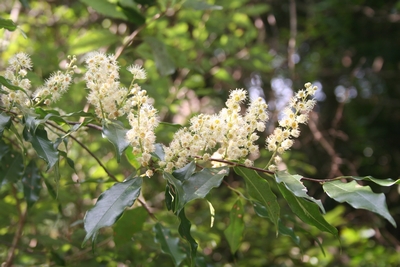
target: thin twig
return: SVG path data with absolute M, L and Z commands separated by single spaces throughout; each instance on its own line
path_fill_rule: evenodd
M 105 166 L 96 155 L 92 152 L 91 152 L 89 148 L 81 142 L 75 137 L 71 135 L 69 136 L 76 142 L 93 157 L 97 162 L 109 176 L 110 177 L 117 182 L 119 182 L 119 181 Z M 67 131 L 56 125 L 48 121 L 45 123 L 51 126 L 64 133 L 67 133 Z
M 17 208 L 19 215 L 19 219 L 16 232 L 15 233 L 11 246 L 8 252 L 6 262 L 1 266 L 6 267 L 12 267 L 15 254 L 15 252 L 19 241 L 22 235 L 22 233 L 26 219 L 27 213 L 27 209 L 26 207 L 24 211 L 22 211 L 21 206 L 21 204 L 17 196 L 17 190 L 13 184 L 12 187 L 12 191 L 17 203 Z
M 157 222 L 158 222 L 158 219 L 156 217 L 150 210 L 146 204 L 145 201 L 144 201 L 139 198 L 137 198 L 137 200 L 143 207 L 147 212 L 152 219 Z

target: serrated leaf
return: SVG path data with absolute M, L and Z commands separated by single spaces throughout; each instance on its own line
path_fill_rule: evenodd
M 22 176 L 24 171 L 24 167 L 22 155 L 13 151 L 11 151 L 4 156 L 1 161 L 0 180 L 0 185 L 1 185 L 3 181 L 8 181 L 13 183 L 16 182 L 21 179 Z
M 5 129 L 9 129 L 9 128 L 11 125 L 11 117 L 5 113 L 3 112 L 1 113 L 0 114 L 0 137 L 2 136 Z
M 53 143 L 49 140 L 47 136 L 47 132 L 43 129 L 37 128 L 36 131 L 32 131 L 28 124 L 24 129 L 24 137 L 26 141 L 30 142 L 37 153 L 39 157 L 46 161 L 47 165 L 47 170 L 55 166 L 59 159 L 59 153 L 54 147 Z
M 4 28 L 10 31 L 15 31 L 13 30 L 17 29 L 17 25 L 11 20 L 10 19 L 6 19 L 0 18 L 0 29 L 3 28 Z
M 240 246 L 245 226 L 243 218 L 244 214 L 244 210 L 242 202 L 238 199 L 233 206 L 230 212 L 230 219 L 229 226 L 224 230 L 224 234 L 229 244 L 231 253 L 234 254 Z
M 285 235 L 290 237 L 296 245 L 300 246 L 300 238 L 294 233 L 293 229 L 284 225 L 280 219 L 278 221 L 278 228 L 279 234 Z M 267 218 L 270 219 L 269 216 L 269 212 L 268 214 L 267 208 L 258 203 L 255 203 L 254 205 L 254 209 L 257 215 L 263 218 Z
M 117 183 L 100 195 L 94 207 L 86 213 L 84 220 L 84 227 L 87 233 L 84 239 L 83 244 L 90 238 L 94 241 L 100 228 L 113 225 L 121 216 L 126 207 L 131 207 L 139 195 L 141 188 L 142 180 L 139 176 L 134 178 L 130 178 L 121 183 Z
M 126 138 L 126 134 L 129 130 L 125 129 L 119 121 L 105 121 L 103 124 L 102 132 L 103 136 L 107 138 L 114 146 L 116 150 L 117 162 L 120 162 L 120 157 L 124 151 L 129 145 L 129 143 Z
M 254 200 L 258 202 L 263 206 L 267 208 L 269 215 L 269 219 L 274 223 L 276 231 L 278 231 L 278 222 L 280 215 L 280 207 L 278 203 L 275 195 L 272 191 L 270 186 L 267 180 L 263 179 L 256 171 L 245 168 L 239 167 L 234 167 L 234 169 L 237 174 L 245 179 L 247 191 L 250 197 Z
M 175 71 L 175 65 L 173 60 L 171 56 L 170 56 L 164 43 L 155 37 L 151 36 L 147 36 L 143 38 L 147 44 L 149 44 L 153 54 L 157 69 L 159 72 L 161 76 L 166 76 L 174 73 Z
M 278 183 L 278 187 L 280 191 L 284 197 L 287 201 L 292 211 L 303 221 L 308 224 L 316 227 L 322 231 L 328 232 L 337 237 L 338 233 L 337 229 L 331 225 L 325 220 L 320 211 L 318 205 L 305 199 L 301 197 L 297 197 L 292 191 L 288 190 L 286 186 L 281 183 Z
M 200 0 L 186 0 L 183 5 L 186 8 L 191 8 L 195 10 L 221 10 L 224 8 L 221 6 L 208 4 L 207 2 Z
M 191 266 L 194 266 L 194 264 L 197 252 L 198 245 L 194 238 L 192 236 L 190 231 L 191 227 L 191 223 L 187 218 L 185 214 L 184 208 L 179 212 L 178 216 L 180 220 L 180 224 L 178 228 L 178 231 L 181 236 L 182 237 L 188 241 L 190 246 L 190 256 Z
M 184 197 L 183 197 L 185 204 L 195 199 L 203 198 L 209 193 L 211 189 L 215 187 L 219 187 L 224 177 L 229 174 L 229 167 L 220 167 L 218 168 L 205 168 L 189 177 L 185 177 L 185 179 L 182 184 L 183 189 L 184 193 Z
M 146 211 L 142 206 L 137 208 L 125 211 L 123 215 L 116 223 L 114 227 L 114 241 L 117 248 L 118 248 L 127 243 L 131 241 L 134 234 L 142 230 L 144 222 L 145 222 L 148 216 Z
M 186 255 L 182 250 L 178 244 L 179 244 L 179 238 L 173 238 L 169 230 L 169 229 L 164 228 L 160 223 L 155 223 L 157 224 L 153 227 L 153 231 L 155 232 L 155 241 L 161 245 L 161 251 L 166 254 L 170 255 L 173 261 L 175 266 L 179 266 L 182 261 L 186 258 Z
M 39 170 L 36 165 L 34 161 L 31 161 L 27 166 L 23 175 L 22 181 L 23 185 L 24 196 L 27 203 L 28 208 L 32 207 L 35 202 L 39 199 L 39 195 L 42 187 L 41 184 L 41 176 Z
M 377 194 L 373 192 L 369 186 L 360 186 L 357 182 L 353 181 L 346 183 L 339 181 L 333 181 L 331 182 L 327 182 L 323 184 L 323 187 L 328 196 L 341 203 L 346 202 L 356 209 L 365 209 L 376 213 L 380 215 L 386 219 L 395 227 L 397 227 L 396 222 L 390 214 L 387 207 L 385 195 L 382 193 Z
M 321 201 L 314 198 L 308 195 L 307 192 L 308 191 L 301 181 L 302 176 L 295 174 L 297 175 L 292 175 L 290 174 L 286 171 L 280 171 L 275 173 L 275 178 L 278 183 L 282 183 L 283 182 L 287 189 L 292 192 L 295 196 L 305 198 L 313 202 L 318 205 L 322 212 L 325 213 L 325 210 Z

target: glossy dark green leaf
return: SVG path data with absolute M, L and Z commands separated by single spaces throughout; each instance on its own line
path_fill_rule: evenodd
M 254 201 L 259 202 L 263 206 L 267 208 L 269 215 L 269 219 L 274 223 L 276 231 L 278 231 L 278 222 L 280 215 L 280 207 L 278 203 L 275 195 L 272 191 L 269 182 L 261 177 L 256 171 L 241 167 L 235 167 L 234 169 L 237 174 L 245 179 L 247 191 L 249 195 Z
M 0 186 L 3 181 L 8 181 L 13 183 L 19 181 L 22 177 L 24 171 L 24 167 L 22 155 L 21 154 L 14 151 L 9 151 L 2 159 L 0 165 L 1 169 L 0 172 Z
M 2 136 L 5 129 L 9 129 L 9 128 L 11 125 L 11 117 L 5 113 L 3 112 L 1 113 L 0 114 L 0 137 Z
M 107 138 L 114 146 L 116 150 L 117 162 L 120 162 L 120 158 L 125 149 L 129 146 L 129 142 L 127 140 L 125 136 L 128 131 L 129 130 L 125 129 L 119 121 L 105 121 L 103 124 L 102 132 L 103 136 Z
M 10 146 L 6 144 L 3 140 L 4 139 L 0 139 L 0 162 L 4 156 L 10 151 Z
M 164 150 L 162 144 L 158 143 L 156 144 L 155 145 L 155 151 L 153 152 L 153 156 L 154 156 L 161 160 L 164 160 L 165 156 Z
M 293 229 L 284 225 L 280 219 L 278 221 L 278 228 L 279 234 L 285 235 L 290 237 L 296 245 L 300 246 L 300 238 L 294 233 Z M 254 204 L 254 209 L 257 215 L 263 218 L 266 218 L 270 219 L 269 216 L 269 214 L 267 208 L 257 203 Z
M 134 178 L 130 178 L 121 183 L 117 183 L 100 195 L 94 207 L 86 213 L 84 220 L 84 227 L 86 231 L 86 235 L 84 239 L 83 244 L 90 238 L 94 241 L 100 228 L 113 225 L 120 217 L 126 208 L 132 206 L 139 195 L 142 183 L 142 178 L 136 177 Z
M 182 184 L 184 193 L 184 197 L 183 197 L 185 204 L 195 199 L 203 198 L 210 192 L 213 187 L 219 187 L 224 177 L 229 174 L 229 167 L 220 167 L 218 168 L 205 168 L 189 177 L 185 177 L 185 179 Z
M 146 211 L 142 206 L 137 208 L 125 211 L 120 219 L 115 223 L 114 228 L 114 241 L 117 248 L 131 241 L 134 234 L 142 230 L 143 229 L 143 225 L 146 220 L 148 216 Z
M 23 186 L 24 196 L 27 203 L 28 208 L 32 207 L 33 204 L 39 199 L 39 195 L 42 187 L 41 184 L 41 176 L 39 170 L 36 165 L 34 161 L 31 161 L 26 167 L 23 176 L 22 180 Z
M 198 245 L 194 238 L 192 236 L 190 231 L 191 227 L 191 223 L 187 218 L 185 214 L 184 208 L 179 212 L 178 216 L 180 220 L 180 224 L 178 228 L 179 233 L 183 238 L 189 242 L 190 250 L 190 256 L 191 266 L 194 266 Z
M 328 223 L 323 216 L 320 211 L 318 205 L 303 198 L 298 196 L 294 195 L 292 191 L 288 190 L 286 186 L 279 182 L 278 186 L 279 190 L 287 201 L 291 209 L 301 220 L 310 225 L 312 225 L 323 231 L 330 233 L 335 236 L 338 236 L 338 232 L 337 229 Z
M 179 212 L 184 206 L 185 205 L 184 198 L 184 193 L 181 181 L 175 178 L 172 174 L 164 172 L 163 176 L 168 182 L 167 186 L 168 191 L 165 192 L 169 194 L 170 200 L 170 209 L 175 213 Z
M 27 124 L 24 130 L 24 137 L 26 141 L 30 142 L 37 153 L 39 157 L 46 161 L 47 165 L 47 170 L 53 167 L 58 163 L 59 157 L 59 153 L 47 136 L 47 132 L 43 129 L 38 128 L 34 132 Z
M 173 172 L 172 174 L 174 177 L 182 182 L 189 179 L 194 173 L 196 168 L 196 165 L 193 161 L 183 167 L 174 171 Z
M 230 213 L 230 219 L 229 226 L 224 230 L 224 234 L 229 244 L 231 253 L 234 254 L 240 246 L 245 226 L 243 218 L 244 216 L 244 210 L 243 205 L 240 199 L 238 199 L 233 206 Z
M 208 4 L 205 0 L 186 0 L 183 5 L 186 8 L 191 8 L 195 10 L 221 10 L 224 8 L 221 6 Z
M 118 6 L 125 15 L 126 16 L 128 21 L 136 25 L 136 26 L 140 26 L 144 24 L 146 20 L 145 18 L 135 6 L 131 5 L 125 5 L 125 2 L 130 2 L 132 1 L 127 1 L 121 0 L 118 2 Z
M 153 231 L 155 232 L 155 241 L 161 245 L 161 251 L 166 254 L 170 255 L 173 261 L 175 266 L 179 266 L 182 261 L 186 258 L 186 255 L 179 245 L 179 238 L 175 238 L 171 236 L 170 230 L 164 227 L 159 223 L 155 223 L 157 224 L 153 227 Z
M 376 213 L 380 215 L 386 219 L 395 227 L 397 226 L 395 221 L 389 212 L 386 203 L 386 199 L 383 193 L 378 194 L 373 192 L 369 186 L 361 186 L 355 181 L 344 183 L 340 181 L 334 181 L 330 182 L 323 183 L 323 187 L 328 196 L 341 203 L 346 202 L 356 209 L 365 209 Z
M 286 171 L 280 171 L 275 173 L 275 177 L 277 182 L 280 183 L 284 182 L 283 183 L 289 191 L 291 191 L 295 196 L 305 198 L 313 202 L 318 205 L 322 212 L 325 213 L 325 210 L 323 206 L 321 201 L 316 199 L 312 197 L 307 194 L 307 189 L 301 181 L 302 176 L 298 175 L 292 175 L 290 174 Z
M 0 29 L 4 28 L 5 29 L 10 30 L 8 31 L 13 31 L 17 29 L 17 25 L 11 20 L 10 19 L 6 19 L 0 18 Z
M 144 37 L 145 42 L 149 45 L 152 51 L 156 65 L 157 69 L 159 72 L 161 76 L 165 76 L 173 74 L 175 71 L 175 64 L 171 56 L 170 56 L 164 43 L 155 37 L 151 36 L 148 36 Z

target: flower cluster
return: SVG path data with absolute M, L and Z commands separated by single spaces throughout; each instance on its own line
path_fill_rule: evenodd
M 202 157 L 204 160 L 208 160 L 213 154 L 218 155 L 224 159 L 237 161 L 241 161 L 249 167 L 254 163 L 251 160 L 245 159 L 249 154 L 258 152 L 258 146 L 254 143 L 259 137 L 255 131 L 264 131 L 268 116 L 266 111 L 267 105 L 263 99 L 259 98 L 251 102 L 244 116 L 241 113 L 241 105 L 246 99 L 246 92 L 242 89 L 236 89 L 231 92 L 229 98 L 226 103 L 226 108 L 222 109 L 218 114 L 210 115 L 201 114 L 191 119 L 189 128 L 183 128 L 176 132 L 172 141 L 168 147 L 164 147 L 165 157 L 164 161 L 160 162 L 160 167 L 164 168 L 166 172 L 171 172 L 175 168 L 179 168 L 184 166 L 190 158 Z
M 30 80 L 26 78 L 27 73 L 32 67 L 32 63 L 30 58 L 28 54 L 23 53 L 19 53 L 11 57 L 9 61 L 9 65 L 5 72 L 4 77 L 11 82 L 12 85 L 19 87 L 24 90 L 12 90 L 4 86 L 0 88 L 7 93 L 1 95 L 1 100 L 5 107 L 9 109 L 13 108 L 15 104 L 25 106 L 31 106 L 31 98 L 30 100 L 31 93 L 29 90 L 31 86 Z
M 46 80 L 44 85 L 38 88 L 33 94 L 30 90 L 31 86 L 30 80 L 26 78 L 27 73 L 32 67 L 32 63 L 28 54 L 22 53 L 18 53 L 9 60 L 9 66 L 5 73 L 5 78 L 9 80 L 12 85 L 20 87 L 23 90 L 12 90 L 2 85 L 2 90 L 6 92 L 6 94 L 2 94 L 1 99 L 2 102 L 7 108 L 16 110 L 14 105 L 19 105 L 28 107 L 40 105 L 42 103 L 47 105 L 58 100 L 61 96 L 61 95 L 67 91 L 72 79 L 73 69 L 77 67 L 73 65 L 76 60 L 76 57 L 69 57 L 70 61 L 64 74 L 60 71 L 51 74 L 50 78 Z
M 38 103 L 42 102 L 47 105 L 60 99 L 60 98 L 68 89 L 70 85 L 72 80 L 72 76 L 77 65 L 73 65 L 77 60 L 75 56 L 67 56 L 70 61 L 67 66 L 66 70 L 64 73 L 60 71 L 53 73 L 50 78 L 46 80 L 44 85 L 36 90 L 33 95 L 34 100 Z
M 279 122 L 279 126 L 274 131 L 266 140 L 266 146 L 269 151 L 273 152 L 273 156 L 275 164 L 268 164 L 268 169 L 271 171 L 276 171 L 278 166 L 274 165 L 281 163 L 281 158 L 278 156 L 274 157 L 277 154 L 283 154 L 287 150 L 291 148 L 294 142 L 293 139 L 300 136 L 299 124 L 306 124 L 308 120 L 308 114 L 314 107 L 317 102 L 313 99 L 308 99 L 309 96 L 313 96 L 318 88 L 310 83 L 305 83 L 305 90 L 299 90 L 296 95 L 292 97 L 288 107 L 284 111 L 284 117 Z
M 120 87 L 119 76 L 119 66 L 113 55 L 107 55 L 101 52 L 92 52 L 87 57 L 85 61 L 88 69 L 84 77 L 86 81 L 86 85 L 90 90 L 88 97 L 88 102 L 94 106 L 96 115 L 102 119 L 115 119 L 126 113 L 125 105 L 125 101 L 128 94 L 128 89 L 125 87 Z

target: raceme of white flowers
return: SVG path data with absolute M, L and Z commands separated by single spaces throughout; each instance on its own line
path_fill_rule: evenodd
M 1 100 L 5 107 L 18 113 L 17 105 L 29 107 L 36 106 L 42 103 L 47 105 L 53 102 L 55 102 L 67 91 L 72 79 L 73 69 L 77 66 L 73 65 L 76 60 L 76 57 L 69 57 L 70 61 L 67 66 L 65 72 L 58 71 L 52 74 L 49 79 L 46 80 L 44 85 L 40 87 L 34 92 L 31 91 L 31 84 L 30 80 L 26 78 L 27 73 L 32 67 L 32 62 L 29 55 L 24 53 L 18 53 L 9 59 L 9 65 L 6 70 L 4 76 L 12 85 L 20 87 L 23 90 L 12 90 L 4 86 L 0 88 L 5 92 L 1 96 Z
M 171 172 L 186 165 L 190 160 L 199 159 L 206 161 L 215 159 L 238 162 L 250 167 L 254 164 L 249 155 L 257 155 L 260 147 L 255 143 L 259 138 L 258 132 L 264 132 L 269 118 L 267 111 L 268 106 L 263 99 L 259 97 L 249 103 L 246 110 L 242 112 L 242 107 L 247 99 L 246 91 L 242 89 L 236 89 L 231 91 L 225 107 L 217 114 L 210 115 L 202 114 L 193 117 L 190 121 L 190 126 L 182 128 L 176 132 L 169 146 L 164 146 L 165 159 L 158 162 L 159 167 L 166 172 Z M 156 137 L 154 132 L 159 123 L 157 116 L 157 111 L 152 105 L 146 92 L 134 81 L 146 78 L 146 72 L 141 66 L 132 65 L 127 68 L 132 75 L 132 82 L 128 88 L 120 85 L 118 63 L 113 55 L 107 55 L 101 52 L 92 52 L 86 57 L 85 62 L 88 69 L 84 76 L 89 93 L 87 98 L 89 103 L 93 105 L 97 116 L 102 120 L 116 119 L 126 114 L 131 128 L 126 132 L 126 137 L 139 161 L 143 167 L 148 166 L 155 148 Z M 24 53 L 18 53 L 9 60 L 9 66 L 5 73 L 5 79 L 24 90 L 12 90 L 2 86 L 1 102 L 10 110 L 14 110 L 18 105 L 32 107 L 42 104 L 47 105 L 58 100 L 67 90 L 72 80 L 75 57 L 69 57 L 70 62 L 64 72 L 59 71 L 52 74 L 45 84 L 32 93 L 30 89 L 32 83 L 26 78 L 27 72 L 33 67 L 30 57 Z M 266 167 L 271 171 L 276 171 L 278 164 L 282 162 L 280 155 L 292 147 L 294 138 L 299 137 L 300 133 L 299 124 L 305 124 L 308 120 L 308 115 L 317 102 L 312 98 L 318 88 L 306 82 L 304 89 L 298 91 L 292 98 L 288 106 L 284 111 L 284 117 L 279 120 L 279 125 L 266 139 L 266 149 L 272 152 L 271 160 Z M 145 173 L 149 177 L 153 175 L 153 171 L 149 170 Z M 214 161 L 214 167 L 221 163 Z

